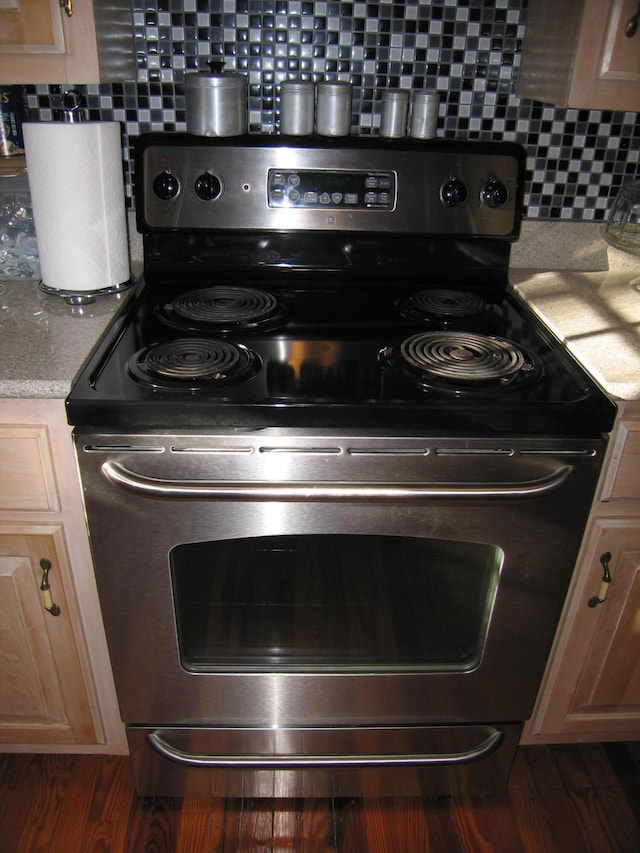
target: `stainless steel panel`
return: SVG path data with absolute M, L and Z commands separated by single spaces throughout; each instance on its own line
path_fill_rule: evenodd
M 144 151 L 145 188 L 144 193 L 144 215 L 149 228 L 175 229 L 247 229 L 301 231 L 313 229 L 333 231 L 385 231 L 398 233 L 416 233 L 512 236 L 517 210 L 518 162 L 510 156 L 472 153 L 461 156 L 456 152 L 413 150 L 401 152 L 370 148 L 365 150 L 282 147 L 218 147 L 157 145 Z M 394 210 L 351 210 L 343 204 L 308 210 L 268 207 L 268 174 L 270 169 L 324 169 L 330 172 L 367 170 L 394 173 L 397 183 L 397 202 Z M 449 208 L 440 201 L 440 190 L 444 183 L 454 177 L 465 184 L 468 194 L 466 202 Z M 153 178 L 168 170 L 179 182 L 180 189 L 176 198 L 160 200 L 153 192 Z M 210 171 L 221 183 L 221 193 L 215 200 L 203 201 L 194 191 L 196 177 Z M 508 190 L 508 201 L 503 207 L 493 208 L 481 201 L 482 189 L 492 180 L 499 180 Z
M 327 797 L 332 796 L 427 796 L 447 794 L 480 794 L 495 793 L 504 787 L 519 741 L 521 725 L 490 725 L 377 728 L 272 729 L 154 728 L 128 727 L 127 731 L 138 793 L 171 796 Z

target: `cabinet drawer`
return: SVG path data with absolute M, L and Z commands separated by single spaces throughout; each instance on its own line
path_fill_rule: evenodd
M 610 448 L 608 460 L 602 481 L 600 499 L 606 501 L 640 500 L 640 422 L 632 421 L 621 421 L 617 426 Z
M 60 511 L 59 499 L 53 468 L 47 426 L 35 426 L 29 427 L 5 425 L 0 427 L 0 510 L 43 511 Z

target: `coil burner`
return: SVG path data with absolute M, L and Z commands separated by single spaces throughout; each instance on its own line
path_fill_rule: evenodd
M 420 290 L 406 299 L 397 303 L 396 308 L 400 315 L 407 319 L 425 324 L 436 322 L 439 328 L 453 327 L 466 329 L 472 326 L 475 329 L 499 322 L 503 314 L 499 307 L 492 304 L 479 294 L 448 289 Z
M 138 381 L 162 390 L 213 390 L 238 385 L 253 377 L 262 365 L 259 356 L 243 345 L 221 340 L 202 338 L 183 338 L 154 345 L 136 353 L 128 362 L 129 373 Z
M 169 303 L 161 305 L 158 309 L 161 320 L 173 328 L 196 333 L 209 333 L 213 330 L 220 335 L 240 331 L 246 333 L 266 331 L 276 328 L 285 322 L 283 310 L 275 296 L 265 291 L 253 288 L 233 286 L 217 286 L 193 290 L 178 296 Z
M 381 351 L 380 358 L 383 368 L 396 375 L 401 375 L 413 380 L 426 389 L 432 388 L 461 394 L 474 393 L 499 393 L 519 390 L 537 383 L 544 374 L 543 365 L 536 356 L 523 348 L 504 338 L 462 332 L 440 331 L 418 333 L 405 339 L 396 347 L 388 347 Z

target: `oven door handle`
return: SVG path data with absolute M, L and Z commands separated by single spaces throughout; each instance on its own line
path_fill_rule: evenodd
M 134 472 L 117 462 L 109 460 L 103 463 L 101 470 L 105 478 L 112 483 L 141 495 L 151 497 L 224 501 L 348 501 L 379 502 L 420 501 L 432 499 L 522 498 L 542 496 L 559 490 L 571 478 L 574 468 L 565 464 L 541 479 L 511 483 L 463 484 L 363 483 L 327 483 L 311 482 L 307 483 L 237 482 L 178 481 L 154 478 Z
M 231 755 L 212 755 L 186 752 L 168 743 L 159 731 L 149 732 L 146 737 L 147 741 L 152 748 L 163 757 L 183 765 L 204 768 L 241 768 L 248 769 L 258 767 L 273 769 L 340 767 L 450 765 L 464 764 L 486 757 L 497 749 L 504 737 L 504 733 L 494 727 L 484 740 L 470 749 L 463 752 L 428 754 L 366 754 L 354 755 L 318 754 L 300 755 L 296 754 L 271 756 L 263 754 Z

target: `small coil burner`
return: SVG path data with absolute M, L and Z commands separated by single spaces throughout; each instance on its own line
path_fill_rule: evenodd
M 405 339 L 396 347 L 390 346 L 381 351 L 380 358 L 383 368 L 396 375 L 402 375 L 413 380 L 425 388 L 434 388 L 460 393 L 516 391 L 536 383 L 545 374 L 542 362 L 534 355 L 520 346 L 504 338 L 461 332 L 441 331 L 417 333 Z
M 446 289 L 435 289 L 416 292 L 406 299 L 396 304 L 397 312 L 404 318 L 422 323 L 437 322 L 439 327 L 448 327 L 467 328 L 472 325 L 477 328 L 478 324 L 495 323 L 502 317 L 500 308 L 490 303 L 478 294 L 469 292 Z
M 241 344 L 232 343 L 228 341 L 203 338 L 184 338 L 151 346 L 136 353 L 128 362 L 129 373 L 138 381 L 162 390 L 209 390 L 238 385 L 253 377 L 261 368 L 261 361 L 258 355 Z
M 194 290 L 180 295 L 169 303 L 159 306 L 158 311 L 162 321 L 173 328 L 198 333 L 214 332 L 221 334 L 229 333 L 240 330 L 244 332 L 257 332 L 276 328 L 284 322 L 283 311 L 276 297 L 265 291 L 255 288 L 232 286 L 216 286 Z

